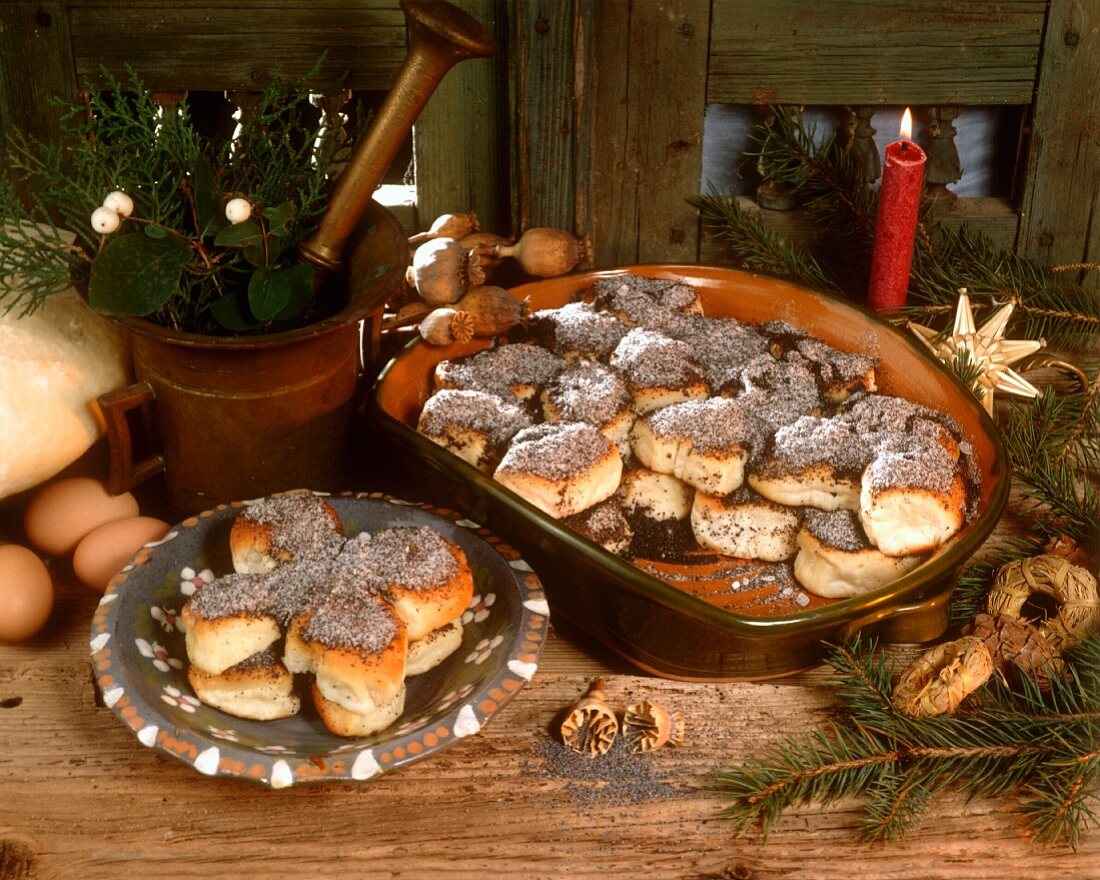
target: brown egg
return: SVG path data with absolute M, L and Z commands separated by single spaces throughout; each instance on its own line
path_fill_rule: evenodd
M 73 569 L 79 580 L 88 587 L 102 593 L 111 579 L 144 544 L 162 539 L 169 531 L 169 525 L 161 520 L 149 517 L 130 517 L 105 523 L 92 530 L 77 545 L 73 558 Z
M 36 634 L 48 620 L 53 604 L 53 587 L 49 572 L 39 557 L 29 549 L 15 544 L 0 545 L 0 642 L 9 643 L 21 642 Z
M 59 480 L 45 487 L 30 501 L 25 512 L 24 525 L 28 539 L 37 550 L 50 555 L 62 556 L 72 552 L 81 539 L 97 527 L 107 522 L 138 515 L 137 500 L 129 493 L 110 496 L 102 482 L 85 476 Z

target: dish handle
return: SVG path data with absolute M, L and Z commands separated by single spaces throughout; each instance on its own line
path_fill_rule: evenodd
M 848 622 L 837 632 L 837 639 L 842 643 L 868 627 L 875 627 L 877 634 L 883 642 L 898 643 L 923 643 L 932 641 L 942 636 L 947 629 L 949 600 L 954 590 L 954 578 L 951 578 L 946 589 L 931 596 L 912 603 L 881 609 Z

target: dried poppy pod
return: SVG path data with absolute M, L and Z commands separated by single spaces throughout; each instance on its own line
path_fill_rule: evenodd
M 448 307 L 439 307 L 430 312 L 419 322 L 418 331 L 423 339 L 429 344 L 438 346 L 449 345 L 455 342 L 468 342 L 472 336 L 469 318 L 467 314 Z
M 411 270 L 414 285 L 419 295 L 427 302 L 433 305 L 448 305 L 457 301 L 470 288 L 482 284 L 485 279 L 484 273 L 477 261 L 476 254 L 463 248 L 459 242 L 451 238 L 434 238 L 419 246 L 414 253 Z
M 503 334 L 518 324 L 525 318 L 528 308 L 527 303 L 519 301 L 501 287 L 486 285 L 472 288 L 462 297 L 454 307 L 458 310 L 468 314 L 471 326 L 471 335 L 478 337 L 490 337 Z
M 939 645 L 924 653 L 905 670 L 894 689 L 892 697 L 894 704 L 901 712 L 917 718 L 953 712 L 965 697 L 983 685 L 993 672 L 993 660 L 989 648 L 981 638 L 968 636 L 957 640 Z
M 541 277 L 553 277 L 566 274 L 579 264 L 590 260 L 590 245 L 587 237 L 578 237 L 563 229 L 556 228 L 536 227 L 527 230 L 514 246 L 499 245 L 493 250 L 496 257 L 514 257 L 525 273 Z
M 495 255 L 495 248 L 499 245 L 505 246 L 513 244 L 513 240 L 494 233 L 480 231 L 462 237 L 458 240 L 463 247 L 477 252 L 479 264 L 484 269 L 488 270 L 499 265 L 503 258 Z
M 592 683 L 587 693 L 573 708 L 561 726 L 561 733 L 564 744 L 575 751 L 593 757 L 598 754 L 605 754 L 611 747 L 618 733 L 618 722 L 614 713 L 607 704 L 603 680 L 599 678 Z
M 657 749 L 665 745 L 678 746 L 683 743 L 685 734 L 685 718 L 679 710 L 669 710 L 659 704 L 646 700 L 627 706 L 624 716 L 623 732 L 629 751 L 636 754 Z
M 479 226 L 476 213 L 472 211 L 468 213 L 443 214 L 435 220 L 427 231 L 409 237 L 409 243 L 414 246 L 435 238 L 445 237 L 456 239 L 460 239 L 479 230 Z

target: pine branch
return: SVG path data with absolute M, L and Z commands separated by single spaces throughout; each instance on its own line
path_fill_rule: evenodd
M 1088 689 L 1100 675 L 1100 646 L 1083 646 L 1075 655 L 1071 674 L 1044 694 L 1033 681 L 1017 693 L 1001 683 L 963 712 L 927 718 L 913 718 L 894 711 L 890 697 L 891 668 L 872 642 L 854 641 L 835 650 L 829 662 L 835 668 L 841 719 L 811 732 L 807 739 L 787 738 L 762 757 L 752 759 L 741 767 L 717 773 L 715 791 L 730 801 L 721 812 L 741 834 L 759 824 L 765 835 L 786 808 L 801 802 L 830 802 L 844 796 L 864 795 L 866 814 L 860 822 L 861 834 L 869 841 L 896 840 L 916 825 L 937 793 L 953 788 L 971 796 L 1001 796 L 1021 792 L 1032 832 L 1043 841 L 1076 843 L 1081 830 L 1092 821 L 1091 805 L 1100 761 L 1096 739 L 1097 691 Z
M 768 831 L 785 809 L 801 802 L 830 803 L 842 797 L 859 794 L 897 763 L 898 755 L 871 734 L 859 728 L 848 730 L 838 726 L 827 725 L 810 733 L 807 741 L 787 740 L 761 758 L 752 759 L 742 768 L 717 772 L 714 790 L 731 802 L 718 814 L 731 820 L 736 831 L 743 834 L 760 823 L 766 841 Z
M 918 823 L 926 811 L 934 794 L 923 782 L 905 774 L 897 773 L 883 775 L 867 792 L 866 814 L 860 819 L 859 828 L 862 838 L 872 842 L 892 842 L 901 838 Z
M 766 228 L 760 220 L 745 213 L 738 205 L 735 197 L 723 196 L 713 190 L 691 203 L 697 208 L 704 223 L 716 230 L 716 235 L 728 240 L 733 254 L 744 268 L 801 282 L 818 289 L 833 292 L 840 292 L 839 287 L 813 258 L 782 239 L 774 232 Z
M 1100 331 L 1100 302 L 1093 292 L 1081 286 L 1060 281 L 1033 261 L 1009 251 L 998 250 L 989 239 L 964 227 L 953 230 L 936 223 L 926 244 L 918 240 L 915 248 L 910 294 L 911 304 L 906 310 L 907 318 L 922 323 L 934 323 L 937 318 L 953 312 L 959 288 L 966 287 L 980 324 L 984 312 L 1007 302 L 1015 306 L 1009 326 L 1009 335 L 1024 338 L 1045 338 L 1050 344 L 1076 350 L 1086 347 Z
M 977 615 L 985 612 L 989 586 L 996 572 L 1004 565 L 1016 560 L 1030 557 L 1042 552 L 1042 541 L 1038 538 L 1025 537 L 1008 539 L 996 546 L 986 548 L 983 557 L 970 560 L 957 582 L 951 601 L 949 612 L 952 624 L 957 627 L 971 620 Z
M 1100 528 L 1100 494 L 1095 483 L 1095 475 L 1089 473 L 1097 464 L 1096 436 L 1100 418 L 1097 392 L 1092 388 L 1100 379 L 1094 376 L 1087 392 L 1058 396 L 1050 389 L 1029 404 L 1011 409 L 1003 428 L 1003 437 L 1017 480 L 1021 485 L 1025 513 L 1036 516 L 1036 528 L 1044 535 L 1065 534 L 1084 546 L 1094 539 Z

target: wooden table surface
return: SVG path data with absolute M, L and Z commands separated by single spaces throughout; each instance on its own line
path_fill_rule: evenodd
M 707 790 L 712 771 L 737 764 L 787 734 L 802 734 L 829 717 L 836 703 L 825 668 L 770 682 L 685 684 L 647 676 L 582 635 L 552 625 L 536 676 L 479 733 L 412 765 L 364 783 L 329 783 L 272 790 L 242 781 L 202 776 L 190 767 L 148 749 L 98 699 L 88 655 L 89 621 L 100 597 L 75 582 L 65 563 L 54 563 L 57 604 L 48 626 L 27 644 L 0 646 L 0 880 L 7 878 L 369 878 L 588 878 L 633 880 L 643 877 L 726 880 L 752 878 L 873 878 L 877 880 L 1095 880 L 1100 877 L 1100 831 L 1087 832 L 1078 850 L 1030 844 L 1014 800 L 936 799 L 921 824 L 900 844 L 873 847 L 860 842 L 856 829 L 861 807 L 856 801 L 793 808 L 782 816 L 765 842 L 759 833 L 737 838 L 716 814 L 723 802 Z M 683 747 L 662 749 L 640 758 L 640 785 L 604 787 L 553 766 L 544 757 L 564 712 L 597 676 L 604 676 L 609 701 L 615 708 L 648 696 L 686 713 L 687 737 Z M 20 498 L 0 503 L 0 538 L 19 539 Z M 990 541 L 1022 533 L 1028 525 L 1007 512 Z M 904 662 L 915 652 L 900 646 L 892 651 Z

